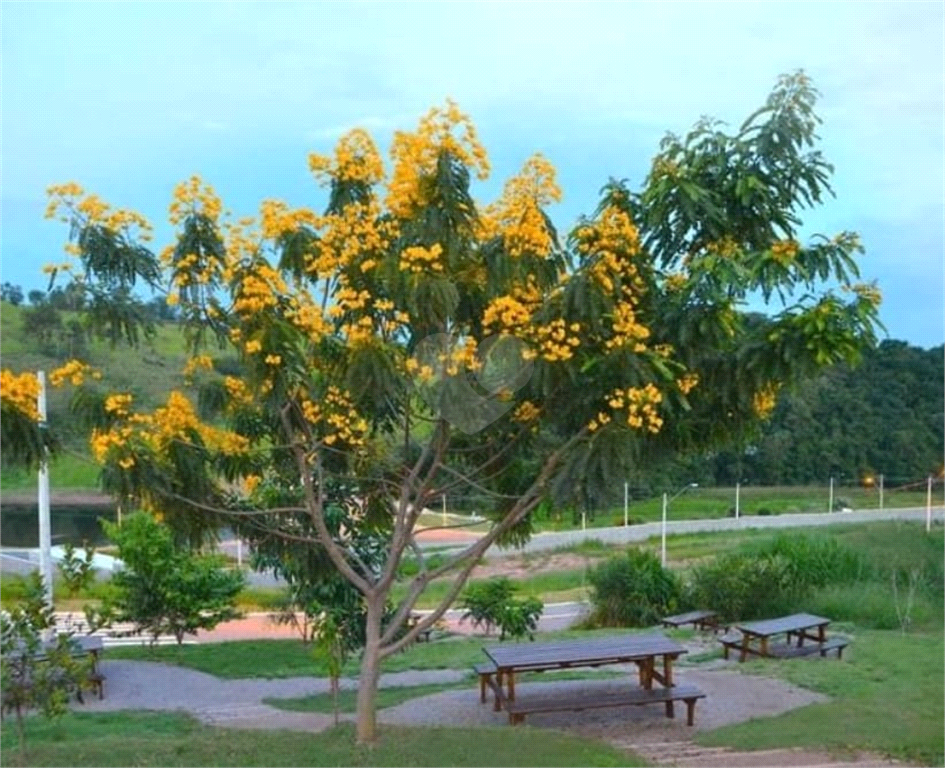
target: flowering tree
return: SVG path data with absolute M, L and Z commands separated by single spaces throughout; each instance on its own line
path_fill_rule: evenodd
M 706 120 L 685 137 L 666 137 L 639 192 L 616 180 L 604 187 L 598 209 L 561 239 L 544 210 L 562 196 L 551 163 L 536 154 L 491 205 L 476 203 L 471 178 L 486 179 L 490 165 L 472 124 L 452 102 L 427 114 L 414 131 L 394 134 L 387 170 L 369 134 L 357 129 L 340 138 L 331 156 L 310 155 L 309 167 L 329 193 L 324 213 L 266 199 L 255 218 L 232 220 L 214 191 L 196 176 L 177 187 L 169 212 L 177 236 L 157 255 L 145 248 L 149 224 L 140 215 L 113 209 L 73 184 L 51 188 L 50 214 L 69 223 L 75 275 L 89 293 L 90 319 L 101 333 L 134 341 L 142 331 L 133 290 L 137 282 L 166 287 L 168 302 L 178 305 L 192 357 L 184 373 L 192 388 L 171 393 L 165 406 L 144 414 L 128 393 L 103 393 L 92 412 L 91 446 L 107 487 L 195 535 L 231 515 L 265 535 L 308 544 L 363 595 L 366 617 L 357 720 L 358 740 L 372 740 L 376 732 L 375 697 L 381 662 L 431 626 L 453 602 L 478 559 L 494 543 L 527 539 L 531 512 L 541 501 L 595 494 L 653 455 L 717 446 L 743 433 L 772 409 L 778 389 L 873 344 L 879 298 L 875 288 L 856 284 L 858 241 L 851 233 L 799 242 L 800 212 L 827 193 L 830 167 L 815 150 L 814 90 L 803 73 L 782 77 L 765 104 L 731 136 Z M 444 562 L 428 568 L 413 535 L 418 517 L 432 499 L 471 490 L 492 499 L 489 532 Z M 346 542 L 355 532 L 325 524 L 330 504 L 341 504 L 358 527 L 383 537 L 382 565 L 363 562 Z M 405 634 L 407 616 L 430 580 L 448 574 L 454 582 L 435 611 Z M 392 615 L 384 607 L 406 550 L 414 550 L 421 567 Z M 745 311 L 751 297 L 777 300 L 763 319 Z M 261 489 L 276 486 L 284 504 L 262 504 Z M 332 482 L 353 489 L 342 501 L 326 493 Z M 291 524 L 302 513 L 308 526 Z

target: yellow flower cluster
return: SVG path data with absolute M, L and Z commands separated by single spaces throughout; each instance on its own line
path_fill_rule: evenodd
M 522 354 L 526 359 L 538 355 L 548 362 L 564 361 L 573 357 L 573 350 L 580 345 L 580 338 L 576 335 L 581 331 L 580 323 L 567 324 L 564 319 L 558 318 L 545 325 L 536 326 L 531 335 L 531 340 L 538 346 L 538 353 L 527 352 Z
M 262 479 L 259 475 L 252 474 L 243 478 L 243 490 L 246 495 L 251 495 L 258 486 Z
M 198 175 L 193 175 L 188 181 L 182 182 L 175 187 L 173 194 L 173 200 L 169 207 L 169 219 L 172 224 L 177 225 L 189 216 L 201 214 L 213 222 L 217 222 L 222 212 L 222 202 L 210 185 L 204 183 Z
M 204 354 L 194 356 L 189 359 L 183 370 L 184 377 L 190 377 L 200 369 L 213 370 L 213 359 L 208 355 Z
M 0 397 L 5 405 L 10 406 L 19 411 L 33 421 L 39 421 L 39 416 L 37 405 L 37 400 L 39 393 L 39 383 L 35 374 L 28 372 L 16 374 L 9 370 L 4 369 L 0 371 Z
M 634 307 L 630 302 L 625 300 L 617 303 L 614 308 L 612 328 L 613 336 L 604 343 L 608 349 L 619 348 L 632 345 L 635 352 L 642 352 L 645 348 L 644 342 L 650 335 L 650 329 L 637 321 Z
M 452 345 L 448 353 L 439 354 L 438 359 L 442 370 L 446 375 L 455 376 L 462 370 L 478 371 L 482 367 L 482 363 L 477 356 L 477 341 L 471 337 L 467 337 Z
M 676 380 L 677 386 L 682 394 L 686 395 L 698 385 L 699 381 L 699 376 L 695 373 L 688 373 Z
M 124 454 L 119 460 L 121 467 L 127 469 L 134 465 L 134 459 L 131 454 L 129 444 L 133 436 L 134 431 L 132 427 L 127 425 L 106 430 L 94 429 L 90 438 L 90 446 L 93 458 L 100 464 L 105 464 L 113 450 Z
M 851 291 L 856 294 L 859 298 L 864 299 L 875 307 L 878 307 L 882 301 L 882 295 L 878 287 L 874 284 L 869 284 L 859 283 L 848 287 L 844 286 L 845 290 Z
M 779 241 L 773 244 L 770 250 L 771 257 L 780 264 L 786 266 L 792 262 L 799 252 L 799 244 L 793 240 Z
M 106 412 L 118 416 L 128 416 L 129 414 L 133 399 L 132 395 L 127 393 L 108 395 L 105 401 L 104 408 Z
M 422 119 L 415 133 L 396 132 L 390 150 L 395 165 L 388 186 L 388 194 L 385 202 L 388 209 L 399 219 L 407 219 L 424 203 L 421 179 L 433 172 L 440 153 L 445 151 L 474 171 L 480 180 L 487 179 L 490 170 L 486 151 L 480 143 L 474 126 L 468 117 L 462 113 L 454 102 L 448 101 L 445 109 L 434 108 Z
M 361 317 L 357 321 L 342 324 L 340 331 L 343 336 L 347 339 L 348 346 L 353 348 L 362 346 L 371 343 L 374 338 L 374 321 L 371 316 L 366 315 Z
M 607 398 L 608 406 L 615 412 L 622 412 L 628 426 L 635 429 L 642 429 L 654 434 L 660 431 L 664 421 L 658 414 L 657 409 L 663 398 L 662 393 L 652 384 L 648 384 L 642 388 L 631 387 L 626 389 L 615 389 Z M 588 429 L 592 432 L 612 421 L 610 415 L 602 410 L 588 425 Z
M 383 162 L 371 137 L 364 129 L 356 128 L 341 137 L 335 147 L 334 159 L 313 153 L 309 155 L 308 161 L 310 170 L 323 185 L 330 185 L 332 179 L 373 185 L 383 180 L 385 176 Z
M 369 254 L 386 252 L 399 233 L 398 226 L 393 220 L 381 218 L 381 211 L 377 202 L 372 200 L 368 203 L 349 203 L 339 214 L 329 214 L 319 219 L 321 239 L 313 253 L 307 257 L 306 271 L 312 276 L 321 279 L 329 279 L 339 271 L 360 262 L 359 267 L 363 273 L 375 265 Z
M 303 208 L 291 210 L 285 202 L 274 200 L 264 200 L 260 206 L 260 224 L 263 237 L 270 240 L 276 240 L 285 234 L 294 233 L 304 226 L 316 228 L 320 225 L 320 218 L 309 209 Z
M 129 240 L 133 238 L 148 242 L 152 236 L 152 227 L 146 218 L 134 211 L 119 209 L 112 210 L 110 205 L 94 194 L 85 195 L 83 188 L 73 181 L 63 184 L 49 186 L 46 191 L 49 198 L 45 212 L 45 218 L 50 219 L 58 217 L 60 221 L 68 223 L 72 219 L 82 226 L 93 225 L 101 226 L 113 233 L 125 235 Z M 71 243 L 66 245 L 66 252 L 76 256 L 78 247 Z
M 93 379 L 97 380 L 101 379 L 102 375 L 100 371 L 93 369 L 90 365 L 74 359 L 67 362 L 61 367 L 56 369 L 50 373 L 50 382 L 53 386 L 58 387 L 63 385 L 68 382 L 75 386 L 81 386 L 84 382 L 86 376 L 90 375 Z
M 503 332 L 515 335 L 524 331 L 531 320 L 533 308 L 530 304 L 524 302 L 511 295 L 505 295 L 493 299 L 486 308 L 483 314 L 483 327 L 485 332 Z
M 317 404 L 306 398 L 301 403 L 304 417 L 311 425 L 324 427 L 325 433 L 321 438 L 323 443 L 330 446 L 339 443 L 350 446 L 363 445 L 368 428 L 367 422 L 358 414 L 351 401 L 350 395 L 334 386 L 330 386 L 322 399 L 321 404 Z
M 212 450 L 217 450 L 226 455 L 238 455 L 246 452 L 248 448 L 248 441 L 245 437 L 229 431 L 215 428 L 200 421 L 192 405 L 185 395 L 177 391 L 171 391 L 165 407 L 156 409 L 151 417 L 141 417 L 151 430 L 143 435 L 155 448 L 163 448 L 171 441 L 189 441 L 189 432 L 192 430 L 197 432 L 206 446 Z
M 513 420 L 520 423 L 528 423 L 536 421 L 542 411 L 530 401 L 523 401 L 514 411 L 512 415 Z
M 443 272 L 443 264 L 440 258 L 443 252 L 441 244 L 437 243 L 428 248 L 419 246 L 407 247 L 401 254 L 399 264 L 399 270 L 418 274 L 426 271 Z
M 233 306 L 233 311 L 240 315 L 245 319 L 250 319 L 279 305 L 279 297 L 288 293 L 288 288 L 279 272 L 265 262 L 257 261 L 245 270 L 237 284 Z
M 232 376 L 226 376 L 224 379 L 224 385 L 233 403 L 239 405 L 248 405 L 253 403 L 254 399 L 248 388 L 243 380 Z
M 561 190 L 556 181 L 556 172 L 553 165 L 540 154 L 536 154 L 526 162 L 521 172 L 506 183 L 502 196 L 484 211 L 480 219 L 480 239 L 486 240 L 498 234 L 502 235 L 505 248 L 511 257 L 517 257 L 528 254 L 543 258 L 550 254 L 554 243 L 541 209 L 553 202 L 561 202 Z
M 312 342 L 319 342 L 323 337 L 331 332 L 331 325 L 325 318 L 319 306 L 315 304 L 307 294 L 300 294 L 290 298 L 290 307 L 286 313 L 287 320 L 304 333 Z
M 755 413 L 759 418 L 764 419 L 768 418 L 773 411 L 777 402 L 777 395 L 781 385 L 774 382 L 769 382 L 753 395 L 753 399 L 752 406 Z
M 638 230 L 625 212 L 610 204 L 602 211 L 596 220 L 578 228 L 575 234 L 577 251 L 590 263 L 589 274 L 609 293 L 613 291 L 616 279 L 633 281 L 637 276 L 637 270 L 631 259 L 640 253 L 641 249 Z
M 327 310 L 330 317 L 339 317 L 347 312 L 360 310 L 366 308 L 371 298 L 371 293 L 366 290 L 358 290 L 348 287 L 342 287 L 335 294 L 335 304 Z
M 426 383 L 432 381 L 435 376 L 434 369 L 429 364 L 421 364 L 416 358 L 410 357 L 405 362 L 405 370 L 410 375 L 416 376 L 422 383 Z
M 740 254 L 740 248 L 737 242 L 731 236 L 726 236 L 721 239 L 707 243 L 705 247 L 707 252 L 725 258 L 731 258 Z

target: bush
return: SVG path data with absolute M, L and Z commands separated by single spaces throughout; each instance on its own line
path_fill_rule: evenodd
M 185 634 L 194 634 L 201 629 L 213 629 L 218 623 L 240 616 L 235 606 L 236 597 L 245 584 L 242 572 L 224 569 L 222 558 L 200 555 L 174 545 L 170 529 L 154 520 L 150 515 L 140 512 L 127 517 L 121 526 L 103 520 L 102 525 L 109 538 L 118 545 L 118 554 L 124 566 L 111 580 L 118 592 L 115 602 L 115 620 L 134 622 L 137 632 L 149 632 L 153 644 L 162 633 L 173 634 L 181 644 Z
M 839 543 L 835 538 L 791 533 L 780 533 L 772 540 L 750 548 L 745 551 L 762 556 L 778 556 L 784 559 L 790 571 L 791 578 L 800 584 L 819 588 L 828 584 L 849 583 L 869 577 L 871 569 L 863 557 L 852 549 Z
M 519 639 L 526 636 L 533 640 L 538 621 L 543 611 L 543 603 L 538 598 L 528 597 L 522 600 L 515 599 L 514 594 L 517 588 L 508 578 L 503 577 L 481 582 L 475 582 L 468 585 L 462 595 L 460 606 L 465 611 L 460 621 L 471 619 L 474 626 L 484 625 L 487 636 L 495 626 L 500 630 L 500 642 L 507 637 Z
M 624 555 L 608 559 L 589 572 L 588 578 L 591 585 L 592 623 L 597 626 L 650 626 L 675 609 L 680 597 L 680 583 L 672 572 L 663 568 L 658 558 L 650 552 L 638 549 L 631 549 Z
M 792 612 L 810 592 L 809 585 L 795 580 L 792 566 L 783 556 L 770 554 L 760 555 L 737 552 L 722 555 L 694 569 L 685 591 L 685 605 L 717 611 L 723 622 L 767 618 Z

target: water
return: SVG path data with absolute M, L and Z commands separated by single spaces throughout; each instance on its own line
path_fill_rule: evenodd
M 110 505 L 96 504 L 94 505 L 55 505 L 51 507 L 50 514 L 51 534 L 52 544 L 61 546 L 70 543 L 80 548 L 84 543 L 100 546 L 108 543 L 98 519 L 103 518 L 114 522 L 117 518 L 117 509 Z M 34 505 L 22 505 L 3 503 L 0 518 L 0 543 L 3 547 L 28 548 L 38 548 L 38 508 Z

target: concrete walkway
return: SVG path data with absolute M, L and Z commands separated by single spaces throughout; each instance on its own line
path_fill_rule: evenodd
M 289 728 L 305 730 L 320 730 L 333 724 L 333 716 L 316 713 L 297 713 L 284 711 L 262 703 L 266 698 L 294 698 L 329 692 L 329 679 L 314 677 L 298 677 L 282 679 L 221 679 L 206 673 L 178 666 L 142 661 L 108 660 L 107 651 L 99 667 L 106 678 L 104 700 L 87 697 L 85 705 L 79 705 L 79 711 L 153 710 L 187 712 L 205 723 L 256 728 Z M 428 684 L 453 683 L 469 679 L 469 698 L 478 700 L 476 683 L 472 680 L 470 671 L 444 669 L 383 674 L 380 680 L 380 687 L 408 687 Z M 343 678 L 340 682 L 342 690 L 357 690 L 357 679 Z

